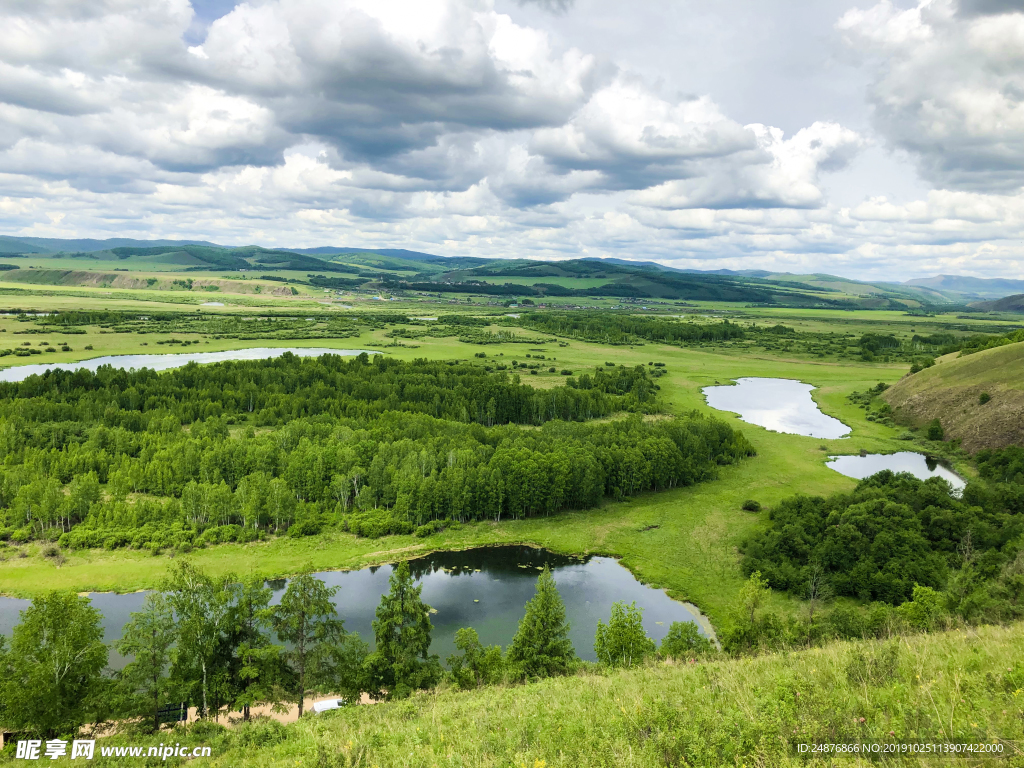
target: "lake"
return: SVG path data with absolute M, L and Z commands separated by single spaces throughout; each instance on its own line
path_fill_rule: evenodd
M 710 386 L 703 389 L 708 405 L 713 408 L 738 414 L 741 420 L 777 432 L 801 435 L 824 439 L 834 439 L 844 437 L 852 430 L 840 421 L 821 412 L 809 393 L 816 387 L 799 381 L 784 379 L 747 377 L 737 379 L 735 385 Z
M 920 479 L 925 480 L 931 477 L 940 477 L 949 483 L 954 494 L 960 496 L 967 483 L 951 470 L 943 466 L 933 458 L 918 453 L 905 451 L 891 454 L 871 454 L 860 456 L 838 456 L 830 457 L 827 466 L 844 475 L 857 479 L 863 479 L 887 469 L 897 473 L 906 472 Z
M 572 641 L 580 658 L 596 661 L 593 645 L 598 620 L 608 621 L 613 601 L 635 602 L 644 611 L 643 622 L 646 633 L 659 643 L 674 621 L 694 621 L 706 637 L 715 637 L 709 623 L 694 606 L 670 599 L 665 592 L 642 584 L 612 557 L 570 557 L 527 546 L 496 546 L 453 552 L 440 552 L 409 561 L 413 575 L 423 587 L 422 599 L 437 612 L 430 615 L 434 627 L 431 650 L 443 659 L 455 652 L 454 633 L 462 627 L 475 627 L 483 644 L 507 646 L 512 640 L 527 601 L 534 595 L 537 577 L 545 564 L 551 567 L 554 579 L 565 603 Z M 382 595 L 388 591 L 391 564 L 352 571 L 332 571 L 315 574 L 324 584 L 341 587 L 334 601 L 346 627 L 373 645 L 372 623 Z M 106 643 L 118 639 L 132 612 L 142 609 L 146 592 L 124 594 L 94 592 L 88 596 L 103 614 Z M 0 597 L 0 632 L 9 635 L 30 601 Z M 279 603 L 288 582 L 283 579 L 267 582 L 274 591 L 273 603 Z M 109 664 L 120 669 L 126 661 L 112 650 Z
M 203 364 L 236 360 L 255 360 L 272 358 L 290 352 L 300 357 L 318 357 L 325 354 L 352 356 L 365 352 L 369 354 L 380 354 L 371 350 L 318 348 L 284 348 L 257 347 L 213 352 L 119 355 L 103 356 L 75 363 L 34 364 L 13 366 L 0 371 L 0 382 L 19 382 L 32 375 L 44 373 L 48 370 L 59 369 L 73 371 L 83 369 L 95 372 L 99 367 L 106 365 L 126 369 L 136 369 L 147 368 L 158 371 L 180 367 L 192 362 Z

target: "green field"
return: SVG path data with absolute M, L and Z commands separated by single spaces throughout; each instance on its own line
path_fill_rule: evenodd
M 766 507 L 795 493 L 827 494 L 856 484 L 825 466 L 827 456 L 839 453 L 882 452 L 906 449 L 906 443 L 895 439 L 900 430 L 864 420 L 864 412 L 845 398 L 851 392 L 865 390 L 880 381 L 894 383 L 905 371 L 905 365 L 783 359 L 765 354 L 746 354 L 654 344 L 613 348 L 574 340 L 569 346 L 541 345 L 548 363 L 582 372 L 610 360 L 627 365 L 664 362 L 668 373 L 659 380 L 664 408 L 674 414 L 696 409 L 709 413 L 700 388 L 745 376 L 795 378 L 818 386 L 812 395 L 824 411 L 854 428 L 850 437 L 832 441 L 777 433 L 744 423 L 732 414 L 715 413 L 741 430 L 757 449 L 757 456 L 724 469 L 718 481 L 546 519 L 476 524 L 426 539 L 401 536 L 369 541 L 331 530 L 316 541 L 281 539 L 250 545 L 221 545 L 195 553 L 196 561 L 216 572 L 247 572 L 254 569 L 271 577 L 288 574 L 310 564 L 319 569 L 361 567 L 433 549 L 460 548 L 496 542 L 525 542 L 563 551 L 616 555 L 643 581 L 663 587 L 675 597 L 695 603 L 718 626 L 729 625 L 742 578 L 736 566 L 736 546 L 763 522 L 765 513 L 753 514 L 739 509 L 746 499 L 756 499 Z M 11 559 L 0 565 L 0 592 L 27 596 L 57 586 L 96 591 L 141 589 L 158 585 L 169 560 L 132 551 L 71 553 L 59 569 L 43 558 Z M 202 340 L 198 334 L 100 334 L 97 329 L 84 336 L 54 336 L 49 341 L 69 340 L 77 351 L 44 356 L 50 362 L 81 359 L 81 341 L 93 344 L 92 357 L 103 354 L 209 351 L 259 345 L 235 340 Z M 450 339 L 425 338 L 410 342 L 415 348 L 382 348 L 397 358 L 470 359 L 479 347 Z M 275 342 L 271 346 L 336 346 L 346 348 L 380 348 L 389 342 L 383 329 L 332 342 L 321 340 Z M 523 359 L 528 345 L 486 345 L 488 358 Z M 525 379 L 539 387 L 560 385 L 565 377 L 545 372 Z M 203 341 L 187 348 L 156 346 L 156 342 L 173 336 Z M 2 325 L 10 338 L 44 339 L 40 336 L 12 336 L 26 324 L 5 319 Z M 40 363 L 42 355 L 16 361 Z
M 0 360 L 0 365 L 64 363 L 103 355 L 216 351 L 255 346 L 373 348 L 400 359 L 474 360 L 476 352 L 486 352 L 485 365 L 543 354 L 543 366 L 523 380 L 543 390 L 564 383 L 563 369 L 579 374 L 611 362 L 628 366 L 664 363 L 667 374 L 659 379 L 659 404 L 666 413 L 709 412 L 700 389 L 746 376 L 794 378 L 817 386 L 812 395 L 823 411 L 852 427 L 850 437 L 830 441 L 777 433 L 744 423 L 732 414 L 716 413 L 741 431 L 757 449 L 757 456 L 723 470 L 717 481 L 547 519 L 472 525 L 426 539 L 398 536 L 366 541 L 332 529 L 314 541 L 281 539 L 245 545 L 220 545 L 196 553 L 196 559 L 215 572 L 259 570 L 269 576 L 288 574 L 310 563 L 318 568 L 354 568 L 434 548 L 465 547 L 494 542 L 527 542 L 567 552 L 593 552 L 618 556 L 639 577 L 699 606 L 719 626 L 729 625 L 741 581 L 736 546 L 765 521 L 766 512 L 754 514 L 739 509 L 744 500 L 757 499 L 765 508 L 794 493 L 824 494 L 853 487 L 855 483 L 826 467 L 826 457 L 840 453 L 889 452 L 908 448 L 903 428 L 866 420 L 867 412 L 847 397 L 880 383 L 894 384 L 908 371 L 906 361 L 860 361 L 856 356 L 820 358 L 784 350 L 652 343 L 612 346 L 570 339 L 538 344 L 469 344 L 452 337 L 392 338 L 390 325 L 363 328 L 346 337 L 246 340 L 188 331 L 117 332 L 94 325 L 83 326 L 85 333 L 65 334 L 30 320 L 0 317 L 0 346 L 59 350 Z M 430 317 L 448 313 L 509 315 L 495 296 L 438 296 L 398 292 L 397 301 L 376 301 L 381 289 L 325 290 L 303 284 L 307 273 L 254 266 L 249 274 L 213 269 L 169 274 L 187 254 L 119 259 L 103 251 L 91 259 L 39 254 L 11 260 L 35 270 L 75 270 L 74 285 L 45 285 L 17 280 L 0 281 L 0 307 L 48 312 L 93 309 L 143 312 L 202 313 L 212 317 L 241 317 L 263 313 L 307 313 L 314 318 L 372 317 L 381 312 Z M 580 303 L 650 317 L 640 304 L 671 316 L 712 323 L 728 318 L 746 327 L 779 323 L 805 334 L 893 334 L 901 338 L 944 331 L 960 336 L 981 332 L 1000 333 L 1015 327 L 1012 316 L 978 313 L 968 316 L 936 313 L 923 317 L 896 310 L 759 307 L 716 301 L 671 302 L 598 297 L 583 300 L 551 299 L 552 308 Z M 121 549 L 116 552 L 70 552 L 60 569 L 41 557 L 11 558 L 0 565 L 0 592 L 27 596 L 56 585 L 84 590 L 137 589 L 157 585 L 169 561 Z M 357 269 L 439 269 L 434 265 L 380 256 L 343 254 L 332 258 Z M 586 289 L 608 282 L 605 277 L 529 276 L 508 278 L 524 284 L 546 282 Z M 81 270 L 154 284 L 143 288 L 95 285 Z M 963 474 L 973 472 L 963 456 L 950 454 Z M 182 290 L 173 280 L 193 279 L 194 290 Z M 268 274 L 297 282 L 262 281 L 258 274 Z M 527 337 L 544 335 L 512 328 Z M 199 306 L 212 300 L 225 306 Z
M 145 372 L 36 378 L 23 387 L 3 385 L 0 468 L 0 595 L 39 599 L 9 642 L 0 637 L 0 726 L 41 667 L 23 649 L 45 645 L 38 611 L 68 610 L 75 593 L 163 590 L 176 615 L 152 613 L 124 636 L 190 651 L 110 681 L 96 664 L 89 692 L 51 707 L 80 706 L 69 726 L 107 719 L 97 743 L 97 764 L 113 764 L 102 747 L 176 743 L 211 746 L 201 764 L 277 768 L 575 768 L 576 766 L 1024 765 L 1024 452 L 971 455 L 980 447 L 1021 444 L 1021 316 L 981 311 L 934 293 L 813 275 L 767 279 L 672 273 L 614 263 L 412 259 L 365 252 L 320 257 L 258 249 L 142 245 L 72 257 L 68 253 L 0 257 L 20 268 L 0 273 L 0 367 L 80 362 L 107 355 L 200 353 L 261 347 L 371 350 L 382 356 L 343 361 L 259 362 L 152 375 Z M 312 684 L 292 652 L 270 648 L 281 621 L 307 598 L 283 598 L 280 608 L 260 610 L 271 599 L 265 581 L 307 572 L 360 569 L 447 550 L 523 543 L 564 554 L 613 556 L 642 582 L 698 607 L 719 640 L 718 649 L 699 637 L 684 649 L 654 653 L 645 635 L 637 666 L 595 649 L 599 664 L 561 658 L 553 672 L 526 667 L 515 645 L 486 651 L 490 673 L 428 661 L 429 630 L 418 629 L 422 660 L 397 660 L 410 642 L 394 642 L 390 652 L 375 623 L 374 654 L 335 635 L 324 650 L 328 661 Z M 846 438 L 822 439 L 774 432 L 710 407 L 702 391 L 743 377 L 798 379 L 822 411 L 851 428 Z M 959 498 L 941 484 L 882 474 L 861 484 L 832 470 L 830 456 L 916 451 L 946 462 L 971 483 Z M 838 757 L 800 754 L 800 743 L 974 743 L 1003 749 L 998 762 L 973 757 Z M 296 718 L 282 703 L 344 694 L 389 699 L 283 724 L 262 715 L 243 725 L 232 712 L 277 703 L 274 717 Z M 212 718 L 150 734 L 155 702 L 186 701 Z M 68 620 L 63 636 L 79 638 L 90 618 Z M 413 626 L 433 611 L 413 600 Z M 13 748 L 0 750 L 0 764 L 15 760 Z

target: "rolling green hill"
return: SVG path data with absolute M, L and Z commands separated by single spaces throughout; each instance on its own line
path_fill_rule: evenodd
M 1024 445 L 1024 342 L 1017 342 L 963 357 L 942 359 L 934 366 L 905 377 L 882 395 L 903 420 L 920 425 L 939 418 L 947 439 L 960 438 L 965 449 L 972 452 L 985 448 L 996 448 L 1013 444 Z M 981 403 L 983 392 L 991 397 L 987 402 Z
M 946 310 L 970 298 L 997 298 L 1024 284 L 1020 281 L 939 276 L 901 283 L 867 282 L 824 274 L 803 275 L 755 270 L 697 270 L 672 268 L 649 261 L 589 258 L 554 261 L 441 256 L 400 249 L 317 248 L 271 249 L 258 246 L 229 247 L 203 241 L 110 239 L 106 240 L 37 238 L 0 236 L 0 253 L 21 255 L 27 266 L 46 269 L 51 258 L 62 260 L 54 268 L 69 269 L 68 259 L 81 260 L 84 270 L 179 271 L 245 271 L 353 274 L 379 282 L 367 288 L 400 294 L 404 291 L 485 296 L 540 299 L 560 298 L 628 300 L 709 301 L 798 308 L 867 309 L 926 312 L 934 308 Z M 321 287 L 355 287 L 339 284 Z

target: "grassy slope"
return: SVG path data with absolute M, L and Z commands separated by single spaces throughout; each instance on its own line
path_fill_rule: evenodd
M 961 438 L 965 449 L 973 452 L 982 448 L 1024 443 L 1024 343 L 1017 343 L 988 350 L 964 357 L 947 357 L 934 366 L 902 380 L 885 393 L 884 397 L 903 418 L 920 425 L 939 417 L 948 438 Z M 985 391 L 993 398 L 985 405 L 979 404 L 979 395 Z
M 994 301 L 978 302 L 970 306 L 987 311 L 1024 312 L 1024 294 L 1018 294 L 1005 297 Z
M 807 760 L 796 755 L 796 744 L 811 742 L 955 742 L 1003 744 L 1005 761 L 907 757 L 884 760 L 881 765 L 1021 765 L 1024 730 L 1024 626 L 984 628 L 897 639 L 894 665 L 887 667 L 882 642 L 835 643 L 820 649 L 698 664 L 660 664 L 633 671 L 593 672 L 516 687 L 497 686 L 469 692 L 442 690 L 418 695 L 407 701 L 350 708 L 305 719 L 284 729 L 284 739 L 259 741 L 256 733 L 193 735 L 180 731 L 130 743 L 210 744 L 213 756 L 207 764 L 236 768 L 268 768 L 372 766 L 392 768 L 468 767 L 477 768 L 537 768 L 703 766 L 861 765 L 868 762 L 850 758 Z M 872 672 L 865 679 L 856 673 L 861 661 Z M 123 736 L 100 743 L 126 743 Z

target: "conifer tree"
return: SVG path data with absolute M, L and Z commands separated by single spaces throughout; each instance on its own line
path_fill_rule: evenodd
M 608 666 L 632 667 L 655 652 L 655 644 L 647 635 L 642 626 L 642 609 L 637 609 L 634 602 L 627 605 L 623 602 L 616 602 L 612 604 L 610 620 L 607 626 L 599 619 L 595 640 L 595 652 L 599 660 Z
M 291 666 L 296 678 L 295 690 L 300 718 L 303 714 L 305 694 L 314 690 L 336 690 L 340 685 L 340 672 L 337 665 L 338 651 L 346 642 L 346 633 L 331 599 L 341 587 L 330 588 L 307 572 L 292 578 L 274 614 L 274 628 L 279 638 L 292 646 L 284 655 Z
M 570 626 L 566 621 L 565 606 L 556 587 L 550 569 L 546 566 L 538 579 L 535 596 L 527 603 L 525 613 L 507 653 L 508 662 L 518 678 L 547 677 L 566 673 L 577 658 L 571 641 L 568 636 Z
M 431 687 L 440 679 L 441 669 L 438 656 L 429 654 L 432 626 L 429 617 L 430 608 L 421 599 L 422 585 L 415 587 L 408 563 L 403 561 L 393 572 L 390 579 L 390 592 L 382 597 L 373 625 L 376 641 L 376 650 L 366 659 L 366 666 L 372 686 L 371 694 L 376 698 L 404 698 L 414 690 Z
M 171 660 L 171 648 L 175 641 L 176 635 L 173 611 L 165 596 L 160 593 L 152 593 L 147 596 L 143 611 L 131 614 L 131 619 L 123 629 L 121 639 L 116 642 L 116 648 L 121 655 L 134 657 L 133 661 L 125 666 L 118 677 L 128 688 L 133 701 L 130 707 L 133 714 L 144 711 L 151 715 L 153 731 L 160 730 L 159 711 L 171 687 L 166 672 Z
M 269 632 L 274 613 L 269 604 L 272 594 L 262 578 L 254 576 L 234 587 L 235 598 L 228 615 L 229 645 L 236 657 L 234 695 L 234 709 L 242 709 L 244 722 L 249 720 L 251 706 L 269 704 L 276 710 L 285 698 L 283 687 L 285 665 L 282 657 L 283 647 L 272 643 Z

